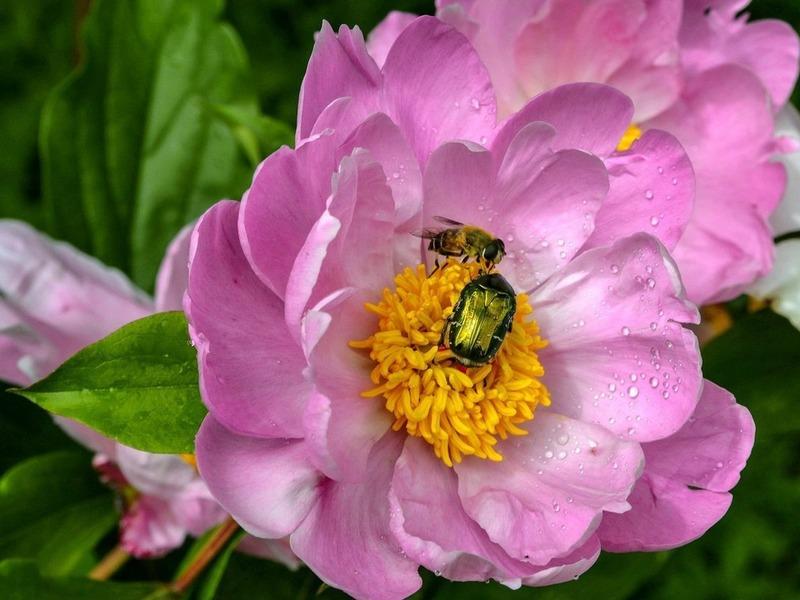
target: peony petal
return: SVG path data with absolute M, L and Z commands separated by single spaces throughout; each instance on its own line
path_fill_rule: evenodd
M 511 438 L 499 444 L 498 449 L 504 457 L 500 463 L 468 457 L 454 469 L 458 475 L 459 494 L 466 512 L 511 556 L 535 565 L 547 565 L 551 560 L 567 555 L 585 543 L 600 521 L 602 511 L 623 512 L 629 508 L 626 499 L 643 468 L 643 455 L 639 444 L 620 440 L 606 429 L 557 415 L 541 412 L 526 426 L 531 435 Z
M 404 133 L 423 166 L 432 151 L 443 142 L 455 139 L 478 141 L 487 139 L 495 126 L 496 104 L 488 73 L 467 39 L 455 29 L 433 17 L 422 16 L 406 28 L 391 48 L 383 68 L 384 81 L 384 104 L 387 112 Z
M 313 319 L 321 328 L 313 333 L 313 340 L 305 339 L 304 344 L 308 349 L 310 370 L 315 389 L 307 405 L 304 416 L 305 437 L 311 460 L 327 475 L 338 480 L 361 481 L 368 472 L 367 463 L 372 447 L 390 427 L 392 418 L 380 399 L 361 397 L 361 393 L 374 387 L 369 376 L 373 364 L 363 353 L 349 348 L 347 344 L 351 340 L 368 338 L 374 331 L 374 323 L 365 312 L 363 306 L 367 296 L 349 290 L 345 293 L 333 295 L 307 313 L 304 325 Z
M 601 550 L 600 543 L 596 535 L 592 535 L 584 544 L 565 557 L 554 560 L 535 574 L 522 580 L 523 585 L 538 587 L 567 582 L 576 579 L 594 565 L 599 557 Z
M 269 437 L 298 437 L 302 435 L 302 410 L 310 388 L 303 376 L 306 361 L 301 349 L 293 340 L 283 318 L 284 304 L 255 276 L 242 251 L 237 234 L 238 202 L 224 201 L 215 205 L 202 216 L 194 231 L 190 256 L 189 281 L 185 304 L 192 339 L 197 349 L 203 400 L 218 420 L 238 433 Z
M 660 243 L 649 235 L 638 234 L 609 246 L 585 252 L 530 294 L 534 315 L 549 346 L 540 352 L 540 360 L 545 370 L 544 381 L 551 394 L 553 411 L 603 426 L 626 439 L 650 441 L 668 436 L 680 428 L 695 408 L 701 389 L 700 359 L 695 336 L 681 324 L 698 321 L 697 309 L 684 298 L 677 269 Z
M 775 208 L 785 190 L 785 172 L 782 165 L 769 161 L 774 150 L 773 120 L 765 90 L 755 76 L 741 67 L 726 65 L 687 80 L 680 103 L 646 124 L 647 128 L 663 129 L 672 132 L 684 146 L 695 170 L 697 185 L 694 213 L 691 221 L 674 252 L 690 298 L 699 304 L 727 300 L 736 296 L 757 277 L 767 272 L 772 264 L 772 242 L 766 219 Z
M 528 23 L 513 42 L 518 76 L 529 97 L 562 84 L 580 81 L 603 83 L 630 58 L 638 41 L 637 34 L 647 16 L 646 4 L 641 0 L 608 0 L 601 2 L 587 3 L 580 0 L 561 0 L 550 3 L 547 15 Z
M 485 581 L 489 579 L 508 580 L 530 574 L 533 569 L 529 564 L 513 559 L 499 546 L 490 540 L 485 531 L 465 513 L 458 495 L 458 479 L 454 471 L 445 467 L 434 454 L 430 446 L 420 439 L 408 437 L 396 465 L 392 480 L 390 499 L 392 505 L 391 528 L 406 554 L 426 568 L 454 581 Z
M 128 482 L 141 493 L 148 495 L 153 495 L 166 499 L 175 497 L 181 494 L 187 486 L 195 480 L 197 476 L 193 467 L 177 455 L 159 454 L 144 452 L 118 443 L 116 451 L 115 461 Z
M 381 82 L 381 76 L 378 67 L 369 55 L 360 29 L 341 26 L 337 35 L 327 21 L 323 21 L 321 30 L 317 33 L 314 46 L 301 87 L 298 111 L 297 140 L 298 143 L 311 135 L 315 123 L 325 107 L 338 98 L 343 97 L 352 97 L 355 102 L 354 106 L 367 107 L 365 116 L 377 109 Z
M 378 113 L 369 118 L 358 126 L 338 150 L 342 157 L 352 154 L 356 148 L 368 149 L 370 157 L 380 165 L 384 172 L 394 200 L 395 213 L 394 222 L 398 226 L 406 223 L 419 213 L 422 202 L 422 176 L 413 151 L 398 128 L 386 114 Z
M 389 528 L 389 506 L 388 495 L 394 464 L 402 448 L 403 436 L 392 431 L 376 444 L 369 460 L 370 480 L 359 483 L 341 483 L 328 479 L 319 485 L 319 500 L 290 538 L 292 549 L 323 581 L 346 592 L 356 599 L 393 600 L 409 596 L 422 586 L 416 564 L 403 555 Z
M 120 272 L 105 265 L 65 243 L 52 240 L 24 223 L 10 220 L 0 220 L 0 377 L 23 386 L 43 377 L 81 348 L 107 335 L 124 324 L 152 313 L 152 302 Z
M 610 155 L 629 126 L 633 115 L 633 106 L 630 99 L 620 92 L 608 86 L 588 83 L 578 83 L 561 86 L 537 96 L 518 112 L 504 122 L 491 145 L 492 151 L 498 156 L 503 156 L 517 133 L 530 122 L 541 121 L 549 124 L 557 131 L 552 146 L 553 150 L 578 149 L 603 157 Z
M 368 51 L 379 67 L 382 67 L 391 48 L 403 30 L 417 18 L 417 15 L 411 13 L 399 11 L 391 11 L 368 35 L 366 44 Z
M 391 241 L 394 234 L 394 203 L 384 172 L 365 150 L 356 150 L 352 155 L 343 159 L 333 181 L 333 190 L 325 211 L 311 230 L 294 263 L 286 289 L 285 314 L 288 326 L 298 340 L 300 322 L 307 307 L 344 286 L 367 290 L 380 290 L 391 283 L 394 267 Z
M 244 195 L 239 218 L 239 235 L 244 252 L 257 276 L 280 298 L 284 297 L 286 284 L 296 255 L 313 225 L 325 209 L 325 200 L 330 193 L 330 176 L 336 168 L 334 153 L 337 141 L 330 131 L 306 141 L 295 150 L 283 147 L 266 159 L 256 170 L 251 187 Z
M 748 293 L 761 300 L 771 300 L 771 308 L 791 321 L 796 328 L 800 329 L 800 239 L 788 239 L 777 244 L 774 267 L 770 273 L 759 280 L 749 288 Z
M 643 445 L 647 462 L 645 472 L 631 497 L 632 510 L 622 515 L 606 515 L 598 533 L 604 549 L 614 551 L 662 550 L 677 547 L 701 536 L 726 513 L 731 501 L 729 490 L 735 486 L 753 446 L 755 426 L 748 410 L 737 404 L 731 393 L 707 381 L 702 397 L 693 416 L 681 430 L 669 438 Z
M 793 105 L 787 104 L 776 119 L 775 130 L 776 136 L 782 136 L 789 147 L 786 154 L 782 154 L 778 157 L 786 168 L 787 174 L 787 185 L 781 203 L 770 217 L 770 222 L 776 236 L 793 232 L 800 231 L 800 114 Z
M 170 243 L 160 266 L 156 281 L 155 308 L 157 312 L 182 310 L 183 296 L 186 290 L 188 282 L 188 266 L 191 237 L 194 224 L 183 227 Z
M 121 535 L 121 545 L 126 552 L 139 559 L 155 558 L 163 555 L 172 550 L 181 546 L 186 536 L 186 530 L 179 521 L 178 516 L 172 511 L 168 501 L 151 496 L 140 496 L 135 502 L 125 513 L 120 521 Z
M 608 196 L 598 215 L 594 233 L 587 244 L 587 248 L 606 245 L 640 231 L 646 231 L 655 236 L 670 250 L 674 248 L 683 234 L 692 214 L 695 184 L 693 168 L 682 146 L 672 135 L 662 131 L 650 130 L 628 151 L 614 154 L 606 160 L 611 186 Z
M 299 440 L 262 439 L 240 436 L 232 432 L 208 415 L 200 428 L 196 443 L 198 468 L 211 493 L 245 530 L 258 537 L 277 538 L 283 537 L 295 530 L 317 501 L 321 477 L 308 461 L 304 442 Z

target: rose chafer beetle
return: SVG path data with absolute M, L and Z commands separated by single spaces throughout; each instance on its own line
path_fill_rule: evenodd
M 450 349 L 458 362 L 468 367 L 477 367 L 490 362 L 499 350 L 507 334 L 511 329 L 516 309 L 516 295 L 514 290 L 505 278 L 496 273 L 480 275 L 471 281 L 463 288 L 451 314 L 445 324 L 442 334 L 442 345 Z

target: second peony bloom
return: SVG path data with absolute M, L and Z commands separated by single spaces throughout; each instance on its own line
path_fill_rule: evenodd
M 498 580 L 509 586 L 544 585 L 576 577 L 594 563 L 602 547 L 617 551 L 670 548 L 697 538 L 724 514 L 754 439 L 752 419 L 727 392 L 702 379 L 696 338 L 684 325 L 697 322 L 697 309 L 686 299 L 678 271 L 669 254 L 689 222 L 694 188 L 692 169 L 680 145 L 669 135 L 653 129 L 629 152 L 614 151 L 633 118 L 633 105 L 623 94 L 598 84 L 567 85 L 535 98 L 514 117 L 497 125 L 495 97 L 487 72 L 466 37 L 439 20 L 423 17 L 409 25 L 387 52 L 381 68 L 370 58 L 359 30 L 320 31 L 301 92 L 297 149 L 282 148 L 263 162 L 242 202 L 221 201 L 203 216 L 193 233 L 185 308 L 198 354 L 202 393 L 210 412 L 197 436 L 198 469 L 215 498 L 253 536 L 276 539 L 288 536 L 293 551 L 324 580 L 358 598 L 403 598 L 420 587 L 419 566 L 454 580 Z M 432 275 L 423 244 L 412 233 L 430 225 L 437 214 L 481 227 L 504 239 L 507 255 L 497 268 L 517 291 L 517 310 L 511 330 L 491 364 L 463 369 L 439 343 L 442 329 L 464 285 L 477 275 L 477 265 L 452 262 Z

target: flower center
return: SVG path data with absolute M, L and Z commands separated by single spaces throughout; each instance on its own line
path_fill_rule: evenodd
M 631 124 L 621 138 L 616 149 L 621 152 L 629 150 L 635 141 L 642 137 L 643 133 L 642 129 L 635 124 Z
M 448 466 L 458 463 L 467 455 L 501 462 L 502 456 L 495 447 L 499 439 L 528 433 L 518 425 L 533 419 L 536 406 L 550 404 L 549 392 L 540 379 L 544 373 L 536 352 L 548 344 L 540 335 L 537 323 L 530 316 L 533 311 L 526 294 L 516 295 L 517 308 L 512 327 L 492 361 L 482 366 L 466 368 L 456 361 L 452 351 L 439 345 L 443 329 L 464 286 L 478 276 L 480 267 L 476 263 L 462 264 L 452 259 L 443 267 L 428 277 L 425 265 L 405 269 L 395 277 L 395 290 L 384 289 L 381 302 L 365 304 L 366 309 L 378 317 L 377 331 L 367 339 L 349 342 L 352 348 L 367 350 L 375 365 L 371 373 L 372 388 L 361 393 L 366 398 L 383 397 L 386 409 L 395 417 L 393 428 L 423 439 L 433 446 L 435 454 Z

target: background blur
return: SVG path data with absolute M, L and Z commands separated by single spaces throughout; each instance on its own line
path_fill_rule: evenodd
M 732 330 L 703 349 L 706 376 L 731 390 L 753 413 L 757 427 L 756 447 L 735 491 L 733 506 L 725 518 L 699 541 L 674 551 L 654 554 L 603 555 L 596 566 L 578 581 L 550 588 L 509 591 L 496 584 L 454 584 L 426 574 L 426 586 L 416 597 L 577 599 L 758 598 L 800 598 L 800 520 L 796 514 L 800 505 L 800 333 L 768 310 L 752 313 L 744 299 L 730 304 L 737 322 Z M 81 56 L 76 32 L 87 11 L 89 0 L 25 0 L 0 3 L 0 139 L 4 145 L 0 165 L 0 217 L 20 218 L 63 238 L 49 213 L 42 186 L 42 155 L 38 142 L 41 112 L 49 93 L 69 74 Z M 325 18 L 335 27 L 345 22 L 368 31 L 391 9 L 430 14 L 433 0 L 228 0 L 221 16 L 238 32 L 252 68 L 246 84 L 264 114 L 293 126 L 299 87 L 316 31 Z M 73 455 L 84 453 L 51 424 L 47 415 L 18 397 L 0 394 L 0 475 L 20 461 L 63 450 Z M 234 554 L 218 593 L 219 598 L 284 598 L 313 597 L 321 584 L 307 569 L 292 573 L 279 566 Z M 45 478 L 60 502 L 77 494 L 75 502 L 93 501 L 111 507 L 110 493 L 98 486 L 83 456 L 74 473 L 61 471 L 63 488 L 49 475 Z M 755 0 L 749 9 L 754 18 L 779 18 L 800 26 L 800 0 Z M 169 578 L 182 554 L 178 552 L 162 560 L 131 563 L 120 572 L 119 579 Z M 35 555 L 37 549 L 19 546 L 19 533 L 0 522 L 0 558 Z M 53 514 L 36 525 L 40 534 L 52 537 L 63 521 L 63 505 L 53 506 Z M 221 189 L 231 197 L 240 197 L 248 178 L 233 178 Z M 114 545 L 116 533 L 109 529 L 99 549 Z M 122 257 L 117 265 L 132 274 L 135 264 Z M 49 204 L 58 203 L 60 189 L 51 185 Z M 69 239 L 91 253 L 92 243 Z M 339 596 L 339 592 L 324 590 L 322 598 Z M 83 561 L 91 566 L 93 556 L 85 556 Z

